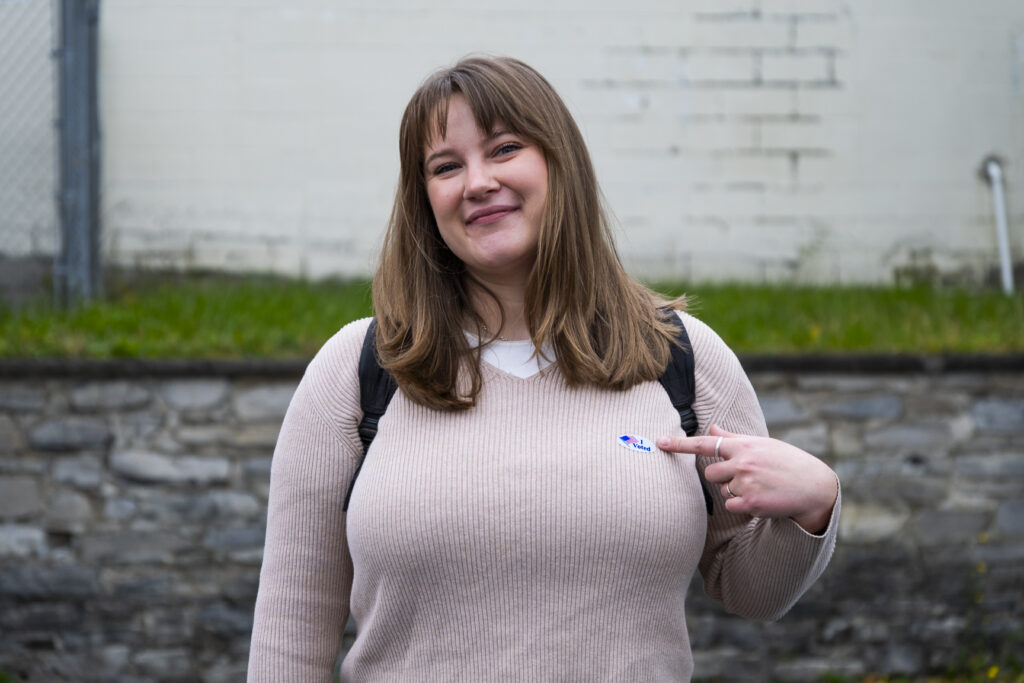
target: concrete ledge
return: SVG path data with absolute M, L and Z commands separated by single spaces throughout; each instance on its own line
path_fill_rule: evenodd
M 959 372 L 1024 372 L 1024 353 L 1008 353 L 1004 354 L 740 354 L 740 360 L 746 372 L 787 372 L 897 374 L 935 374 Z
M 146 360 L 134 359 L 116 360 L 46 359 L 0 360 L 0 379 L 61 378 L 103 379 L 145 377 L 254 377 L 300 378 L 310 359 L 253 359 L 237 360 L 198 360 L 190 359 Z M 791 372 L 857 374 L 935 374 L 965 372 L 1024 372 L 1024 353 L 1001 354 L 740 354 L 740 361 L 747 372 Z
M 18 379 L 33 378 L 69 378 L 102 379 L 148 377 L 242 377 L 265 378 L 269 377 L 300 378 L 310 359 L 279 360 L 275 359 L 208 360 L 183 359 L 153 360 L 130 359 L 120 360 L 41 359 L 0 360 L 0 378 Z

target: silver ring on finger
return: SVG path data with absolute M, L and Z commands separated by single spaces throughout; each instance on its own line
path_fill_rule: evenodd
M 732 482 L 727 482 L 726 485 L 726 489 L 727 493 L 730 498 L 735 498 L 739 496 L 731 490 L 730 483 Z
M 714 450 L 714 458 L 720 458 L 719 452 L 720 454 L 720 447 L 724 438 L 723 436 L 719 436 L 716 443 Z

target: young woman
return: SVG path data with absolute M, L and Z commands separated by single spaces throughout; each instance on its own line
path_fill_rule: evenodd
M 471 57 L 430 77 L 413 96 L 401 121 L 401 179 L 374 285 L 378 358 L 399 384 L 344 507 L 343 502 L 361 460 L 358 360 L 369 319 L 350 323 L 328 342 L 308 367 L 285 419 L 273 461 L 266 542 L 250 657 L 249 681 L 330 681 L 349 612 L 358 624 L 358 637 L 341 665 L 342 681 L 685 680 L 693 673 L 684 606 L 687 585 L 699 567 L 709 594 L 734 613 L 769 620 L 783 615 L 824 570 L 834 546 L 839 510 L 838 479 L 824 463 L 798 448 L 770 439 L 754 392 L 735 356 L 710 328 L 679 310 L 695 360 L 696 412 L 703 436 L 683 437 L 678 413 L 659 382 L 677 332 L 659 310 L 683 305 L 664 301 L 625 273 L 614 250 L 588 153 L 570 113 L 545 79 L 519 60 Z M 706 508 L 702 478 L 711 483 L 712 515 Z

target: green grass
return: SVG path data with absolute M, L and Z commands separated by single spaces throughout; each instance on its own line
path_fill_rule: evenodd
M 711 325 L 735 350 L 743 352 L 1004 352 L 1024 350 L 1024 292 L 1008 297 L 999 292 L 932 288 L 923 286 L 910 288 L 822 287 L 720 285 L 686 289 L 679 286 L 659 287 L 660 291 L 674 293 L 689 292 L 696 299 L 691 311 Z
M 305 358 L 311 356 L 327 338 L 348 321 L 371 313 L 367 282 L 309 282 L 263 277 L 175 277 L 167 279 L 146 278 L 109 286 L 106 300 L 63 310 L 45 302 L 14 309 L 0 305 L 0 358 L 231 358 L 252 357 Z M 1024 293 L 1009 298 L 997 292 L 909 288 L 825 287 L 666 284 L 655 287 L 668 294 L 688 293 L 692 297 L 691 311 L 710 324 L 738 352 L 1024 352 Z
M 310 358 L 329 336 L 348 321 L 367 315 L 371 309 L 368 283 L 308 282 L 266 278 L 201 278 L 161 282 L 143 281 L 111 288 L 106 300 L 63 310 L 47 304 L 36 304 L 16 310 L 0 310 L 0 357 L 145 358 L 202 358 L 207 359 L 253 357 Z

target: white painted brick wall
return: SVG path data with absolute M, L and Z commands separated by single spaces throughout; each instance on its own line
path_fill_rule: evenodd
M 854 37 L 854 23 L 848 15 L 834 14 L 811 18 L 797 18 L 795 25 L 795 39 L 793 47 L 800 49 L 827 49 L 843 53 L 847 52 L 852 49 Z
M 621 227 L 620 244 L 626 264 L 644 275 L 887 283 L 899 266 L 924 258 L 952 272 L 980 273 L 997 264 L 988 188 L 975 175 L 982 158 L 993 151 L 1007 158 L 1014 253 L 1024 260 L 1024 201 L 1015 195 L 1024 184 L 1024 3 L 1006 0 L 977 3 L 845 3 L 838 0 L 699 0 L 682 4 L 662 0 L 493 3 L 445 0 L 331 2 L 318 0 L 195 3 L 190 0 L 104 0 L 101 23 L 105 241 L 111 259 L 127 263 L 283 271 L 313 276 L 370 273 L 390 208 L 397 172 L 397 126 L 405 101 L 428 72 L 474 50 L 519 56 L 543 72 L 566 99 L 587 137 L 607 199 Z
M 759 4 L 761 12 L 768 15 L 783 14 L 794 15 L 812 15 L 834 13 L 841 11 L 846 3 L 836 0 L 760 0 Z
M 813 50 L 766 52 L 761 56 L 761 70 L 763 82 L 771 83 L 775 82 L 804 84 L 814 87 L 826 87 L 833 84 L 832 69 L 833 56 L 825 50 Z
M 689 38 L 694 47 L 752 49 L 775 49 L 791 46 L 792 33 L 790 23 L 755 15 L 705 14 L 696 13 Z

